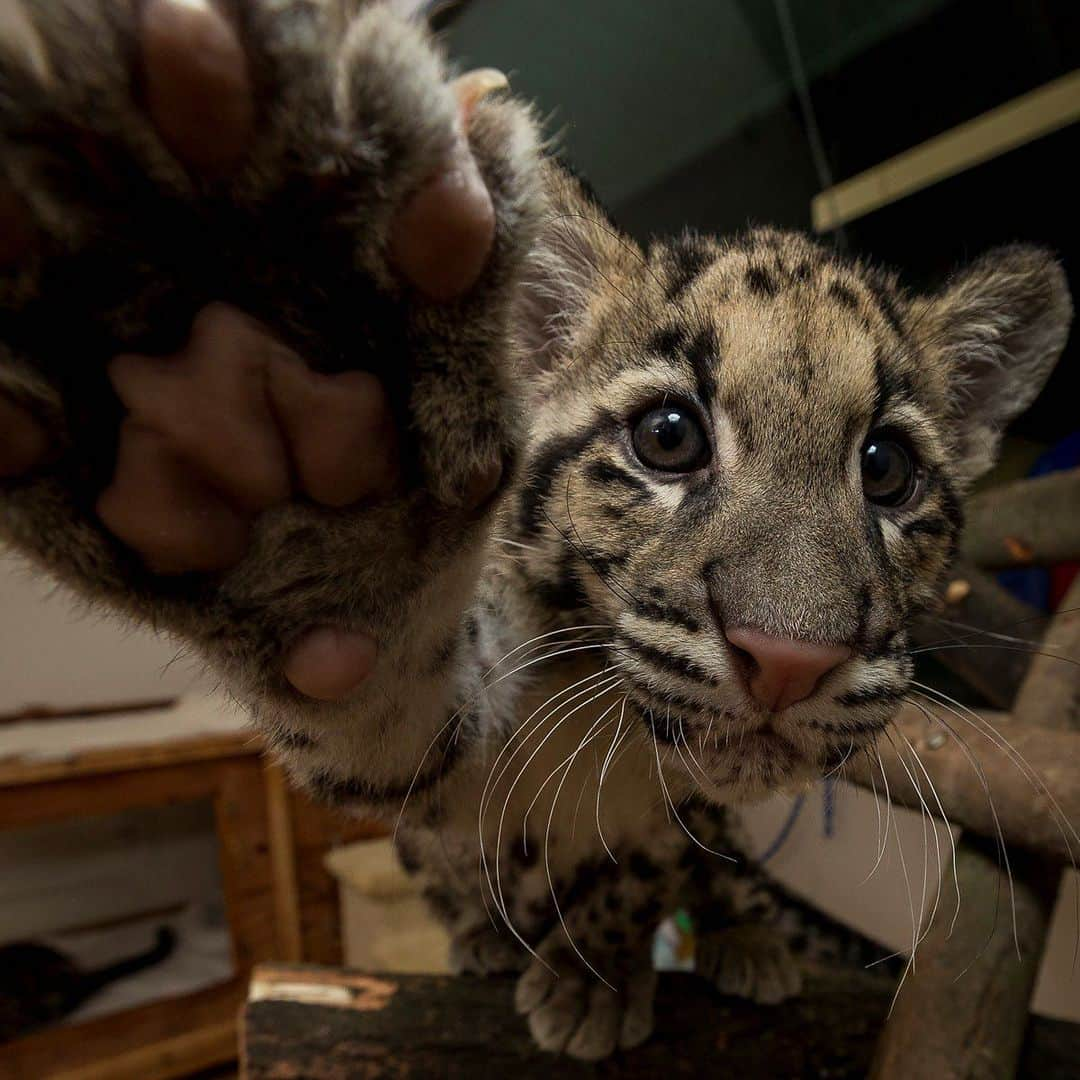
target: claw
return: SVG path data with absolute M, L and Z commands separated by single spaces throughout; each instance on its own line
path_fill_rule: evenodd
M 463 126 L 467 127 L 475 106 L 485 97 L 494 92 L 505 89 L 510 85 L 504 73 L 494 68 L 481 68 L 469 72 L 459 77 L 450 86 L 458 100 Z

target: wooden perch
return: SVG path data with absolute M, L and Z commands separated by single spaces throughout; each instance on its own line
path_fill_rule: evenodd
M 998 640 L 951 623 L 1038 642 L 1042 639 L 1048 620 L 1043 613 L 1017 599 L 991 577 L 965 562 L 960 562 L 955 568 L 946 587 L 940 619 L 928 615 L 914 624 L 912 639 L 916 647 L 935 648 L 930 655 L 977 690 L 997 709 L 1010 709 L 1027 671 L 1031 657 L 1023 645 Z
M 893 723 L 913 746 L 934 785 L 950 823 L 992 838 L 997 832 L 986 788 L 990 791 L 1007 846 L 1033 850 L 1060 862 L 1068 860 L 1070 843 L 1073 856 L 1080 860 L 1080 845 L 1067 830 L 1060 828 L 1048 795 L 1025 777 L 1006 751 L 942 708 L 932 707 L 930 712 L 942 714 L 966 742 L 969 753 L 981 765 L 982 777 L 959 740 L 912 706 L 906 706 Z M 1080 831 L 1080 733 L 1023 727 L 1005 713 L 981 713 L 995 739 L 1006 738 L 1058 802 L 1062 815 Z M 933 814 L 940 815 L 926 779 L 913 763 L 904 740 L 894 733 L 891 740 L 882 737 L 877 748 L 888 782 L 890 797 L 896 802 L 919 811 L 921 803 L 906 770 L 918 777 L 924 798 Z M 844 775 L 867 789 L 874 786 L 880 795 L 884 787 L 875 758 L 873 773 L 865 754 L 847 764 Z
M 1046 885 L 1030 882 L 1030 858 L 1020 855 L 1013 894 L 1007 892 L 994 851 L 982 840 L 961 843 L 955 864 L 963 905 L 950 935 L 951 911 L 944 902 L 918 951 L 879 1042 L 870 1074 L 871 1080 L 908 1080 L 912 1078 L 1006 1080 L 1015 1077 L 1027 1022 L 1030 995 L 1038 972 L 1047 924 Z M 1016 937 L 1014 942 L 1011 906 L 1015 897 Z
M 962 556 L 982 568 L 997 569 L 1033 564 L 1044 565 L 1080 559 L 1080 467 L 997 487 L 973 496 L 966 505 L 966 527 L 961 543 Z
M 964 838 L 957 856 L 956 870 L 961 890 L 969 898 L 952 934 L 944 919 L 928 926 L 912 976 L 901 990 L 876 1052 L 873 1080 L 903 1080 L 916 1075 L 964 1080 L 1008 1080 L 1015 1075 L 1023 1038 L 1029 1022 L 1030 997 L 1062 875 L 1059 863 L 1043 863 L 1028 853 L 1011 857 L 1011 884 L 985 829 L 983 838 Z M 1080 681 L 1074 666 L 1038 656 L 1030 667 L 1015 704 L 1017 735 L 1011 740 L 1057 798 L 1066 818 L 1065 831 L 1080 818 L 1076 801 L 1078 752 L 1061 746 L 1057 762 L 1031 759 L 1046 752 L 1048 740 L 1080 738 Z M 1080 578 L 1076 579 L 1048 630 L 1048 639 L 1067 656 L 1080 644 L 1080 616 L 1073 610 L 1080 601 Z M 1016 776 L 998 786 L 987 776 L 996 803 L 1010 803 L 1010 813 L 1023 787 Z M 1048 795 L 1033 800 L 1036 811 L 1045 810 Z M 1020 800 L 1029 819 L 1034 816 L 1029 798 Z M 963 992 L 957 992 L 956 983 L 960 971 L 967 982 Z M 1015 926 L 1015 958 L 1009 933 Z M 969 957 L 982 935 L 985 943 Z M 1030 756 L 1023 743 L 1033 739 Z
M 405 975 L 373 975 L 304 966 L 264 965 L 256 970 L 243 1020 L 242 1080 L 313 1080 L 332 1077 L 385 1080 L 409 1077 L 471 1080 L 484 1077 L 538 1080 L 606 1077 L 635 1080 L 674 1076 L 737 1076 L 753 1080 L 803 1076 L 855 1080 L 866 1077 L 876 1037 L 894 988 L 891 980 L 854 969 L 813 974 L 804 996 L 775 1008 L 719 996 L 694 975 L 667 973 L 660 978 L 655 1035 L 641 1047 L 595 1066 L 541 1052 L 533 1046 L 524 1020 L 513 1011 L 511 979 Z M 1080 1055 L 1080 1026 L 1038 1019 L 1031 1027 L 1018 1076 L 1026 1080 L 1066 1075 Z M 911 1073 L 904 1079 L 941 1080 L 949 1073 Z

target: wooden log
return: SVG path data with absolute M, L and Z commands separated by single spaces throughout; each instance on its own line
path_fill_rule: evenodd
M 951 934 L 948 914 L 941 911 L 920 946 L 878 1045 L 870 1075 L 871 1080 L 910 1080 L 917 1077 L 938 1080 L 1010 1080 L 1015 1076 L 1027 1022 L 1028 1004 L 1039 966 L 1047 926 L 1046 883 L 1031 880 L 1038 867 L 1030 857 L 1019 856 L 1012 898 L 1002 891 L 999 863 L 985 840 L 971 839 L 959 845 L 956 868 L 963 904 Z M 1015 943 L 1011 910 L 1015 911 Z
M 640 1048 L 595 1066 L 540 1052 L 532 1045 L 525 1022 L 513 1012 L 511 980 L 396 975 L 371 976 L 334 969 L 268 964 L 257 969 L 242 1023 L 242 1078 L 248 1080 L 324 1080 L 329 1076 L 373 1080 L 408 1077 L 465 1080 L 488 1077 L 534 1080 L 618 1077 L 622 1080 L 737 1075 L 748 1079 L 810 1076 L 849 1080 L 867 1076 L 875 1038 L 894 991 L 890 980 L 858 969 L 814 973 L 802 998 L 775 1008 L 720 996 L 693 975 L 667 973 L 660 978 L 656 1034 Z M 1035 1021 L 1018 1075 L 1024 1080 L 1069 1077 L 1080 1054 L 1080 1026 Z M 919 1080 L 939 1080 L 939 1074 L 923 1073 Z
M 925 776 L 912 760 L 906 741 L 910 743 L 934 785 L 944 814 L 952 824 L 991 838 L 996 837 L 995 810 L 1007 848 L 1029 849 L 1060 863 L 1080 857 L 1080 843 L 1061 822 L 1061 816 L 1080 830 L 1080 732 L 1045 730 L 1020 725 L 1007 714 L 986 712 L 980 713 L 994 739 L 1006 738 L 1045 785 L 1045 790 L 1025 777 L 1008 753 L 941 707 L 930 710 L 943 716 L 963 738 L 962 742 L 912 706 L 905 706 L 894 722 L 897 732 L 879 742 L 872 766 L 865 754 L 845 765 L 845 777 L 882 795 L 885 790 L 878 764 L 883 768 L 892 801 L 918 811 L 923 806 L 908 773 L 916 775 L 932 814 L 941 815 Z M 1053 795 L 1060 811 L 1056 811 L 1046 791 Z
M 1041 642 L 1048 620 L 1043 613 L 1017 599 L 992 578 L 969 563 L 961 561 L 955 568 L 946 587 L 940 617 L 926 616 L 917 621 L 912 632 L 912 642 L 977 690 L 994 708 L 1009 709 L 1027 672 L 1031 657 L 1025 645 L 993 638 L 978 630 Z
M 1030 997 L 1061 879 L 1060 867 L 1026 854 L 1012 858 L 1011 882 L 987 840 L 970 837 L 961 845 L 955 865 L 961 888 L 971 898 L 954 931 L 942 921 L 927 927 L 920 959 L 922 969 L 902 987 L 875 1057 L 872 1080 L 902 1080 L 914 1076 L 944 1077 L 948 1080 L 1005 1080 L 1015 1075 L 1024 1033 L 1028 1026 Z M 1028 732 L 1042 738 L 1077 737 L 1080 713 L 1076 707 L 1080 689 L 1075 667 L 1047 660 L 1031 666 L 1017 697 L 1016 712 Z M 1080 599 L 1080 579 L 1076 581 L 1061 606 L 1061 613 L 1051 623 L 1047 639 L 1060 649 L 1080 643 L 1080 621 L 1073 610 Z M 968 959 L 981 924 L 989 922 L 991 933 L 973 961 Z M 1074 752 L 1060 763 L 1066 773 L 1075 774 L 1077 757 Z M 961 971 L 968 982 L 964 992 L 958 994 L 955 981 Z M 1058 776 L 1043 775 L 1052 793 Z M 1000 918 L 1006 896 L 1010 919 Z M 1015 944 L 1001 927 L 1011 927 Z M 1013 943 L 1020 956 L 1010 960 Z
M 966 527 L 961 542 L 961 551 L 964 558 L 981 567 L 996 569 L 1034 564 L 1043 565 L 1080 559 L 1080 467 L 1035 478 L 1018 481 L 981 492 L 970 499 L 966 506 Z
M 1063 599 L 1046 635 L 1045 655 L 1036 655 L 1032 658 L 1030 670 L 1015 703 L 1014 711 L 1019 723 L 1047 729 L 1074 731 L 1080 730 L 1080 576 L 1076 577 Z M 1074 765 L 1080 770 L 1080 765 L 1074 758 Z

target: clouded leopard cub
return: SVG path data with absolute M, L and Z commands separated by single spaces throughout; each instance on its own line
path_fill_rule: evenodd
M 792 234 L 762 229 L 725 242 L 690 235 L 642 248 L 612 226 L 579 182 L 539 152 L 532 115 L 487 71 L 450 82 L 429 40 L 379 6 L 294 0 L 21 1 L 7 5 L 1 39 L 0 528 L 9 543 L 88 597 L 187 639 L 217 668 L 302 784 L 327 800 L 398 821 L 401 853 L 453 930 L 457 963 L 468 971 L 522 970 L 515 996 L 541 1046 L 595 1058 L 644 1039 L 651 1026 L 650 935 L 674 905 L 694 908 L 703 926 L 702 965 L 724 987 L 775 1001 L 798 988 L 794 970 L 759 919 L 767 906 L 753 873 L 733 861 L 719 808 L 817 778 L 882 733 L 907 685 L 906 629 L 914 613 L 933 602 L 957 540 L 963 487 L 990 464 L 1002 426 L 1033 399 L 1063 346 L 1072 310 L 1061 271 L 1050 255 L 1023 246 L 991 252 L 934 295 L 908 295 L 891 275 Z

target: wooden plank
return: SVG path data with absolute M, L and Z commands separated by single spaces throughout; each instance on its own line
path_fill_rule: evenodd
M 922 143 L 816 195 L 810 204 L 814 231 L 827 232 L 904 197 L 1080 120 L 1080 70 L 1055 80 Z
M 300 905 L 289 793 L 283 769 L 276 763 L 268 762 L 264 769 L 264 776 L 271 862 L 273 875 L 273 889 L 279 960 L 297 963 L 304 959 L 303 952 Z
M 214 798 L 220 780 L 221 769 L 230 759 L 212 761 L 203 760 L 195 766 L 184 764 L 139 770 L 96 774 L 0 787 L 0 828 L 14 828 L 73 817 L 114 813 L 135 806 L 156 806 Z
M 195 1029 L 180 1035 L 86 1066 L 53 1074 L 50 1080 L 172 1080 L 237 1060 L 239 1023 L 234 1019 Z
M 262 744 L 250 731 L 239 731 L 234 733 L 220 734 L 175 739 L 164 742 L 87 751 L 65 758 L 52 758 L 41 760 L 30 758 L 14 758 L 0 759 L 0 787 L 12 787 L 112 773 L 129 772 L 163 766 L 182 765 L 225 758 L 256 756 L 261 752 Z
M 812 972 L 805 995 L 780 1007 L 766 1007 L 719 995 L 694 975 L 667 973 L 660 977 L 655 1035 L 641 1047 L 595 1066 L 537 1051 L 513 1005 L 513 980 L 438 976 L 366 975 L 333 969 L 271 965 L 258 968 L 253 979 L 259 1000 L 248 1001 L 242 1021 L 241 1077 L 245 1080 L 310 1080 L 329 1077 L 365 1078 L 437 1077 L 441 1080 L 474 1080 L 479 1077 L 513 1077 L 517 1080 L 575 1080 L 599 1077 L 641 1080 L 663 1077 L 737 1076 L 752 1080 L 782 1077 L 828 1077 L 832 1080 L 860 1080 L 867 1075 L 875 1039 L 894 991 L 890 979 L 858 969 Z M 1080 1026 L 1036 1020 L 1017 1076 L 1024 1080 L 1057 1080 L 1075 1076 L 1075 1062 L 1080 1059 Z M 945 1080 L 947 1073 L 923 1074 L 918 1080 Z
M 97 1074 L 104 1080 L 113 1080 L 117 1075 L 108 1071 L 114 1061 L 122 1062 L 138 1052 L 147 1052 L 152 1060 L 155 1048 L 166 1047 L 166 1061 L 175 1053 L 178 1039 L 189 1033 L 203 1032 L 206 1041 L 197 1040 L 188 1046 L 194 1057 L 222 1053 L 217 1061 L 229 1061 L 236 1053 L 225 1054 L 223 1025 L 230 1021 L 232 1027 L 245 998 L 247 978 L 234 978 L 228 982 L 193 994 L 166 999 L 136 1008 L 114 1013 L 74 1025 L 46 1029 L 5 1045 L 0 1050 L 0 1080 L 45 1080 L 99 1067 L 106 1070 Z M 132 1074 L 132 1080 L 156 1080 L 155 1073 Z M 212 1039 L 209 1034 L 212 1028 L 217 1033 Z M 182 1075 L 172 1071 L 169 1076 Z

